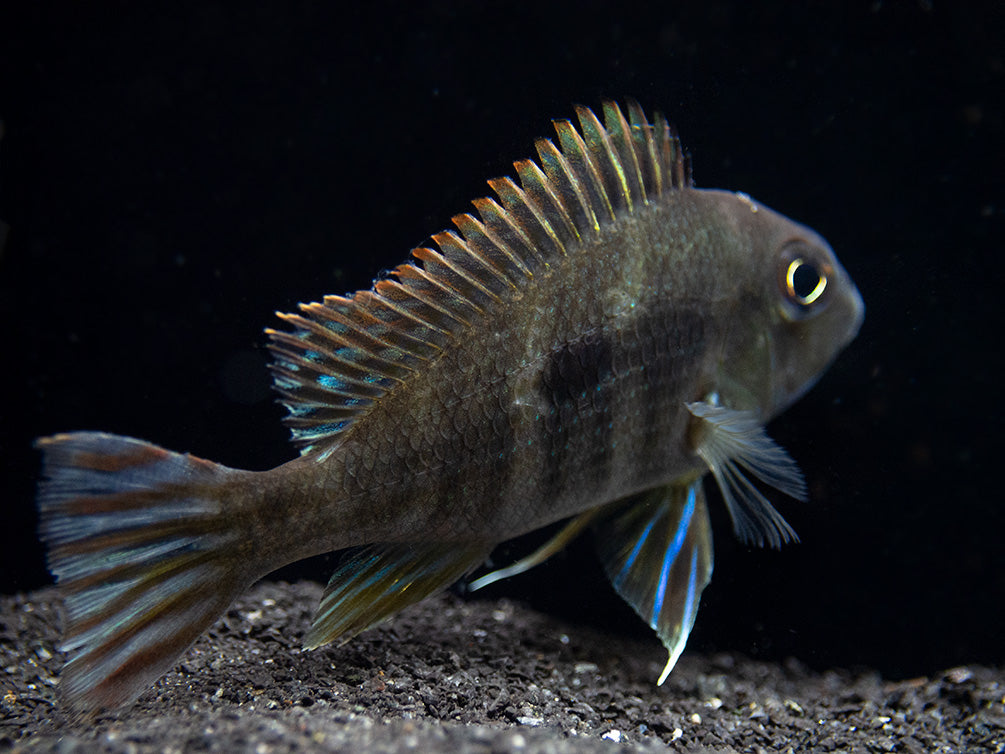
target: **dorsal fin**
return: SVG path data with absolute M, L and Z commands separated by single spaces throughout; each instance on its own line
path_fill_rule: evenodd
M 369 289 L 344 297 L 327 295 L 321 303 L 300 304 L 300 314 L 278 314 L 295 329 L 291 332 L 267 330 L 273 355 L 274 385 L 290 412 L 285 421 L 302 453 L 317 451 L 326 456 L 338 443 L 339 435 L 378 398 L 443 351 L 454 337 L 563 257 L 595 239 L 622 215 L 633 213 L 667 193 L 691 185 L 689 169 L 678 140 L 661 114 L 650 125 L 636 102 L 628 103 L 628 120 L 614 102 L 603 104 L 604 125 L 587 107 L 576 107 L 580 131 L 567 120 L 553 122 L 560 146 L 545 138 L 536 142 L 539 163 L 527 159 L 514 163 L 519 185 L 508 177 L 488 181 L 499 199 L 484 198 L 473 201 L 479 217 L 464 213 L 452 219 L 458 231 L 446 230 L 432 237 L 437 249 L 415 248 L 411 259 Z

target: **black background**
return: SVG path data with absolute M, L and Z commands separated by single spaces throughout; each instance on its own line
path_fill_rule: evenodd
M 961 662 L 1005 663 L 1005 567 L 1002 551 L 1001 439 L 1003 187 L 1004 7 L 1001 2 L 845 2 L 798 4 L 779 2 L 372 4 L 367 9 L 335 10 L 335 3 L 171 3 L 157 9 L 134 3 L 25 3 L 20 15 L 0 10 L 0 218 L 11 227 L 0 260 L 0 320 L 3 336 L 0 405 L 0 588 L 7 592 L 37 588 L 48 580 L 35 532 L 33 436 L 92 428 L 136 436 L 242 468 L 266 469 L 294 456 L 268 387 L 262 329 L 299 302 L 361 288 L 487 191 L 484 179 L 507 172 L 574 104 L 629 97 L 668 113 L 692 154 L 697 185 L 741 190 L 823 233 L 864 294 L 868 312 L 861 335 L 814 390 L 770 427 L 808 475 L 813 501 L 781 504 L 803 541 L 780 552 L 750 550 L 733 541 L 723 508 L 713 496 L 717 567 L 692 636 L 692 650 L 736 649 L 765 658 L 796 657 L 813 666 L 871 666 L 898 678 L 929 673 Z M 624 632 L 647 631 L 606 585 L 587 540 L 539 570 L 493 588 L 560 615 Z M 284 574 L 326 578 L 334 560 L 320 559 Z

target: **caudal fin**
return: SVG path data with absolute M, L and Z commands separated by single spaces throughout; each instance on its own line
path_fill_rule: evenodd
M 48 547 L 48 562 L 64 599 L 65 636 L 61 649 L 70 655 L 59 681 L 62 697 L 77 711 L 85 714 L 129 704 L 151 683 L 170 668 L 198 636 L 218 618 L 247 583 L 235 569 L 233 547 L 237 534 L 221 513 L 224 483 L 241 472 L 184 454 L 174 453 L 135 439 L 101 433 L 83 432 L 40 438 L 35 445 L 43 452 L 43 481 L 39 487 L 40 535 Z

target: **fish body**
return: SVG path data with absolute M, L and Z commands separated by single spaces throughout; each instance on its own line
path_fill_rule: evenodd
M 809 387 L 860 327 L 863 307 L 855 287 L 822 237 L 738 193 L 694 189 L 680 145 L 661 116 L 651 125 L 634 103 L 627 114 L 608 102 L 602 123 L 585 107 L 578 110 L 580 128 L 556 121 L 559 145 L 540 139 L 537 160 L 514 163 L 518 178 L 489 181 L 498 198 L 475 200 L 476 213 L 454 217 L 454 225 L 369 290 L 301 306 L 300 313 L 281 315 L 291 329 L 269 332 L 275 380 L 300 457 L 268 472 L 240 471 L 114 434 L 74 433 L 41 439 L 45 477 L 39 495 L 41 530 L 67 609 L 63 694 L 74 708 L 87 712 L 128 703 L 167 668 L 246 586 L 281 565 L 319 553 L 366 545 L 342 563 L 327 588 L 305 645 L 345 639 L 473 571 L 499 542 L 557 521 L 571 520 L 554 539 L 523 561 L 477 580 L 475 586 L 531 567 L 589 526 L 595 530 L 599 553 L 616 590 L 653 626 L 671 654 L 663 679 L 682 651 L 712 566 L 711 537 L 701 480 L 710 471 L 719 485 L 741 538 L 778 545 L 796 536 L 747 476 L 800 498 L 805 492 L 796 465 L 763 433 L 763 425 Z

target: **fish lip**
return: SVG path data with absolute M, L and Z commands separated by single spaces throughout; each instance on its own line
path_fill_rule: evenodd
M 865 306 L 863 298 L 857 288 L 849 280 L 850 297 L 854 313 L 847 330 L 843 346 L 847 346 L 858 334 L 864 322 L 865 310 Z
M 865 304 L 861 294 L 848 272 L 839 262 L 835 262 L 835 267 L 841 281 L 844 304 L 848 312 L 847 323 L 840 345 L 836 352 L 840 352 L 854 340 L 864 322 L 865 310 Z

